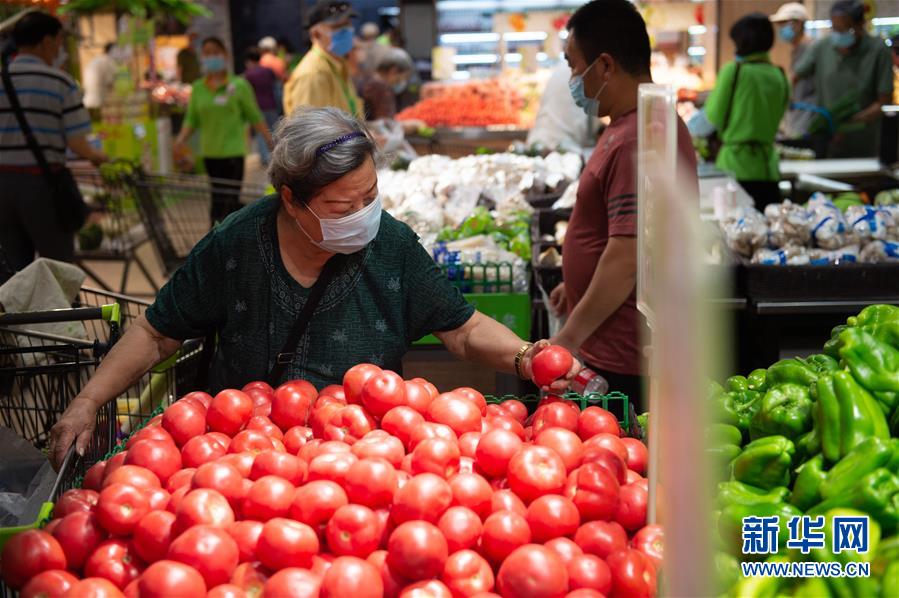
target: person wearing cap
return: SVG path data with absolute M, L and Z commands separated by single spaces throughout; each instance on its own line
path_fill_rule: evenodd
M 259 62 L 260 66 L 270 69 L 282 81 L 286 79 L 287 73 L 285 60 L 276 53 L 278 47 L 277 40 L 271 36 L 266 36 L 259 41 L 258 45 L 261 55 Z
M 791 46 L 790 71 L 795 71 L 796 66 L 812 44 L 805 32 L 805 23 L 810 19 L 809 14 L 805 6 L 797 2 L 790 2 L 782 5 L 770 19 L 777 29 L 778 38 Z M 784 137 L 791 139 L 799 139 L 807 134 L 814 112 L 806 108 L 790 108 L 781 123 L 781 131 Z M 791 103 L 811 107 L 817 104 L 814 79 L 809 78 L 797 80 L 792 89 Z
M 879 154 L 881 108 L 891 100 L 893 92 L 892 58 L 890 50 L 880 38 L 867 33 L 864 4 L 857 0 L 839 0 L 831 6 L 831 35 L 816 41 L 795 66 L 794 77 L 813 80 L 818 98 L 818 104 L 829 111 L 835 128 L 827 149 L 827 157 L 834 158 L 871 157 Z
M 304 379 L 319 388 L 342 383 L 345 373 L 356 364 L 369 363 L 402 373 L 402 357 L 415 341 L 433 332 L 454 355 L 486 367 L 530 379 L 532 358 L 549 344 L 545 341 L 528 344 L 503 324 L 476 310 L 440 269 L 409 226 L 391 217 L 382 207 L 378 196 L 377 146 L 359 120 L 335 108 L 305 108 L 285 118 L 278 125 L 269 176 L 276 192 L 248 205 L 225 220 L 198 243 L 144 313 L 134 321 L 53 428 L 50 443 L 51 458 L 58 465 L 73 442 L 81 453 L 90 440 L 99 407 L 113 400 L 156 363 L 175 353 L 186 338 L 217 337 L 207 389 L 214 393 L 226 388 L 241 388 L 253 380 L 266 380 L 275 387 L 287 380 Z M 563 391 L 581 368 L 576 360 L 566 377 L 551 384 L 553 392 Z
M 347 59 L 354 46 L 354 31 L 350 20 L 357 15 L 349 3 L 338 0 L 320 0 L 309 12 L 307 24 L 312 43 L 312 47 L 291 74 L 285 86 L 284 101 L 284 112 L 288 115 L 301 107 L 336 107 L 358 117 L 364 117 L 364 104 L 358 95 L 352 80 Z

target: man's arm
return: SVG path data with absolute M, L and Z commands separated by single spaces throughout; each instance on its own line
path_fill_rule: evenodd
M 584 295 L 572 311 L 563 327 L 550 342 L 564 346 L 573 351 L 578 351 L 587 338 L 613 314 L 625 301 L 633 290 L 636 282 L 637 258 L 636 237 L 626 236 L 611 237 L 597 265 L 590 283 Z
M 108 158 L 104 153 L 93 148 L 88 141 L 85 134 L 79 135 L 71 135 L 67 137 L 67 146 L 78 156 L 91 162 L 96 165 L 106 162 Z
M 891 94 L 882 94 L 872 103 L 851 117 L 851 122 L 857 122 L 868 123 L 873 122 L 879 119 L 881 115 L 881 111 L 882 107 L 890 102 Z

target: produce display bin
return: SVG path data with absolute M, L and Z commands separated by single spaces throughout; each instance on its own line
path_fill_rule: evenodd
M 619 420 L 620 426 L 626 431 L 630 430 L 632 422 L 629 398 L 626 394 L 616 391 L 612 391 L 607 394 L 589 393 L 585 395 L 571 392 L 561 396 L 562 399 L 576 403 L 581 411 L 591 406 L 597 406 L 614 413 L 623 413 L 623 419 Z M 510 395 L 496 396 L 488 395 L 484 397 L 488 404 L 499 404 L 511 400 L 517 400 L 525 404 L 528 409 L 528 413 L 534 413 L 542 397 L 534 395 L 526 395 L 522 396 Z

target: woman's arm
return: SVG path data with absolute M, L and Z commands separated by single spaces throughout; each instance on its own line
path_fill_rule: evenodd
M 166 337 L 151 326 L 144 316 L 140 316 L 114 346 L 87 384 L 71 403 L 61 418 L 51 430 L 50 457 L 55 468 L 60 467 L 69 448 L 74 440 L 77 453 L 83 455 L 96 425 L 96 413 L 101 406 L 122 394 L 153 366 L 176 352 L 183 342 Z
M 253 124 L 253 127 L 256 132 L 262 136 L 270 150 L 273 148 L 273 143 L 270 131 L 265 121 L 261 120 Z

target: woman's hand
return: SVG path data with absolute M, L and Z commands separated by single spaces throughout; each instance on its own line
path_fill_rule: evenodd
M 58 471 L 64 460 L 69 448 L 74 441 L 77 454 L 83 456 L 89 444 L 96 424 L 97 408 L 93 401 L 85 397 L 76 397 L 70 404 L 62 416 L 50 431 L 49 457 L 54 468 Z
M 577 358 L 573 358 L 572 366 L 569 371 L 564 377 L 554 381 L 551 385 L 541 387 L 541 390 L 553 393 L 564 393 L 569 389 L 571 381 L 574 379 L 583 367 Z M 520 369 L 524 377 L 530 380 L 533 380 L 532 364 L 534 357 L 552 344 L 547 340 L 540 340 L 530 347 L 522 358 Z
M 550 307 L 555 316 L 561 316 L 567 312 L 567 296 L 564 282 L 557 285 L 550 293 L 549 298 Z

